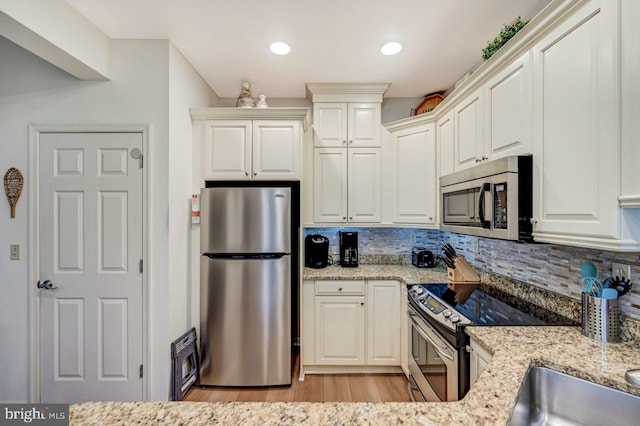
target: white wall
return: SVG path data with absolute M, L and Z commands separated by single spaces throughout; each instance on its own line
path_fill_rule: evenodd
M 171 45 L 169 60 L 169 214 L 169 279 L 169 302 L 170 322 L 166 346 L 193 326 L 197 326 L 197 304 L 199 300 L 199 288 L 197 279 L 192 280 L 191 267 L 191 205 L 192 183 L 192 126 L 189 108 L 214 106 L 219 99 L 175 46 Z M 192 256 L 200 256 L 197 252 Z
M 166 335 L 171 323 L 169 314 L 169 246 L 174 236 L 170 236 L 171 217 L 170 204 L 170 174 L 176 175 L 170 164 L 169 103 L 170 45 L 168 41 L 137 41 L 127 40 L 111 41 L 111 81 L 99 82 L 80 81 L 3 38 L 0 38 L 0 149 L 0 170 L 3 174 L 10 167 L 18 167 L 28 178 L 28 125 L 32 123 L 45 124 L 143 124 L 149 126 L 149 149 L 146 156 L 149 176 L 149 191 L 148 284 L 150 288 L 149 347 L 150 364 L 144 369 L 149 375 L 150 384 L 148 398 L 155 400 L 166 400 L 169 394 L 169 343 L 171 336 Z M 28 286 L 36 284 L 28 282 L 28 201 L 31 183 L 27 179 L 17 210 L 17 217 L 10 220 L 8 202 L 0 202 L 0 343 L 0 401 L 28 401 L 28 367 Z M 190 102 L 202 86 L 193 75 L 189 75 L 188 67 L 174 53 L 175 88 L 190 94 L 178 102 Z M 181 140 L 189 141 L 190 134 L 184 114 L 174 110 L 175 126 L 170 138 L 177 147 Z M 9 261 L 9 244 L 21 244 L 21 261 Z M 176 161 L 175 169 L 185 165 Z M 174 196 L 181 197 L 178 190 Z

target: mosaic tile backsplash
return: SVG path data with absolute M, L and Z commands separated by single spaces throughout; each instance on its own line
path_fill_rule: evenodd
M 476 268 L 513 279 L 579 300 L 580 296 L 579 281 L 581 277 L 580 266 L 584 261 L 591 261 L 598 267 L 601 280 L 611 275 L 611 266 L 613 262 L 631 264 L 631 279 L 634 284 L 634 289 L 620 299 L 622 314 L 640 321 L 640 253 L 622 253 L 547 244 L 521 243 L 462 235 L 434 230 L 407 228 L 305 228 L 304 235 L 321 234 L 330 239 L 330 254 L 337 255 L 339 247 L 339 231 L 358 231 L 360 261 L 365 264 L 370 255 L 396 255 L 399 263 L 410 263 L 411 250 L 415 246 L 421 246 L 437 254 L 441 254 L 440 246 L 447 241 Z M 473 249 L 475 239 L 478 243 L 478 254 Z

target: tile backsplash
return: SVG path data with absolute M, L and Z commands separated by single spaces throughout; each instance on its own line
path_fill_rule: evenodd
M 359 235 L 359 251 L 361 256 L 381 254 L 410 256 L 413 246 L 422 246 L 439 255 L 442 243 L 449 242 L 476 268 L 513 279 L 579 300 L 580 296 L 579 281 L 581 277 L 580 266 L 584 261 L 591 261 L 599 268 L 601 280 L 611 275 L 611 266 L 613 262 L 622 263 L 631 265 L 631 279 L 634 284 L 633 290 L 620 299 L 621 309 L 624 315 L 640 320 L 640 253 L 622 253 L 547 244 L 523 243 L 462 235 L 434 230 L 407 228 L 306 228 L 303 234 L 321 234 L 330 239 L 330 253 L 337 254 L 339 245 L 338 231 L 357 231 Z M 474 251 L 474 241 L 477 240 L 478 252 Z

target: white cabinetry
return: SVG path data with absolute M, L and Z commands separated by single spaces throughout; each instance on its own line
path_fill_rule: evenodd
M 393 205 L 393 223 L 436 225 L 437 221 L 437 164 L 435 123 L 431 120 L 426 122 L 422 121 L 413 122 L 412 125 L 387 127 L 393 136 L 392 163 L 393 190 L 390 199 Z
M 399 371 L 401 351 L 401 322 L 403 318 L 401 307 L 401 287 L 399 281 L 377 280 L 364 281 L 360 280 L 325 281 L 320 280 L 303 282 L 301 306 L 301 358 L 302 362 L 301 377 L 307 372 L 329 372 Z
M 470 340 L 470 345 L 468 349 L 470 353 L 470 386 L 473 386 L 479 376 L 489 363 L 491 361 L 492 355 L 479 344 L 472 338 Z
M 193 108 L 191 112 L 194 128 L 194 159 L 201 161 L 201 172 L 203 180 L 292 180 L 300 178 L 300 165 L 302 130 L 308 114 L 308 108 L 279 108 L 257 109 L 217 108 Z
M 400 290 L 398 281 L 369 281 L 367 291 L 367 364 L 372 365 L 400 365 L 400 322 L 403 317 L 400 310 Z
M 638 23 L 640 19 L 640 1 L 634 0 L 622 0 L 621 5 L 621 67 L 621 94 L 622 156 L 621 172 L 622 176 L 622 184 L 620 200 L 620 206 L 640 208 L 640 178 L 638 174 L 638 166 L 640 162 L 640 62 L 640 27 Z
M 317 296 L 315 300 L 315 339 L 316 353 L 315 360 L 317 365 L 351 365 L 363 365 L 365 361 L 365 296 Z
M 534 86 L 536 95 L 534 102 L 534 223 L 533 235 L 536 241 L 615 250 L 631 250 L 639 248 L 639 215 L 626 214 L 617 206 L 620 192 L 620 138 L 619 51 L 611 46 L 618 46 L 617 25 L 618 10 L 617 2 L 593 0 L 584 5 L 538 42 L 533 49 Z
M 381 103 L 327 103 L 314 103 L 314 146 L 319 147 L 380 147 Z
M 510 155 L 531 154 L 532 112 L 532 92 L 531 53 L 528 51 L 519 58 L 499 72 L 484 85 L 485 109 L 485 140 L 483 155 L 491 160 Z
M 313 223 L 379 223 L 381 219 L 382 170 L 381 163 L 381 108 L 382 96 L 389 84 L 307 84 L 308 97 L 314 103 L 313 196 Z
M 478 89 L 472 93 L 454 107 L 455 147 L 455 166 L 457 170 L 472 166 L 481 161 L 487 159 L 483 152 L 484 144 L 483 121 L 483 111 L 484 107 L 482 97 L 482 90 Z
M 454 115 L 452 110 L 451 110 L 437 120 L 436 124 L 437 134 L 437 144 L 439 151 L 439 176 L 444 176 L 455 172 L 456 167 L 455 162 L 455 143 L 454 120 Z

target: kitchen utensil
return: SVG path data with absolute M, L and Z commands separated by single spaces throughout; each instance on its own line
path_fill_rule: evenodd
M 449 268 L 453 269 L 457 268 L 456 267 L 454 263 L 450 258 L 445 256 L 446 257 L 442 257 L 442 259 Z
M 583 293 L 596 297 L 600 297 L 600 293 L 602 289 L 602 285 L 596 278 L 589 276 L 583 277 L 580 281 L 580 286 Z
M 616 289 L 618 292 L 618 297 L 624 295 L 630 291 L 632 287 L 632 284 L 629 279 L 626 280 L 625 281 L 623 277 L 622 279 L 618 276 L 616 276 L 614 280 L 613 278 L 611 281 L 610 287 Z
M 443 246 L 443 250 L 444 250 L 450 254 L 452 258 L 454 258 L 458 257 L 457 253 L 455 249 L 451 244 L 447 243 L 446 242 Z
M 598 270 L 596 266 L 591 262 L 584 262 L 581 266 L 581 272 L 583 277 L 590 277 L 597 278 L 598 274 Z
M 618 297 L 618 292 L 616 289 L 612 288 L 603 288 L 601 291 L 601 298 L 606 299 L 617 299 Z
M 11 167 L 6 173 L 4 177 L 4 186 L 7 197 L 10 205 L 11 213 L 11 218 L 15 218 L 15 208 L 22 191 L 24 179 L 20 171 L 16 168 Z

